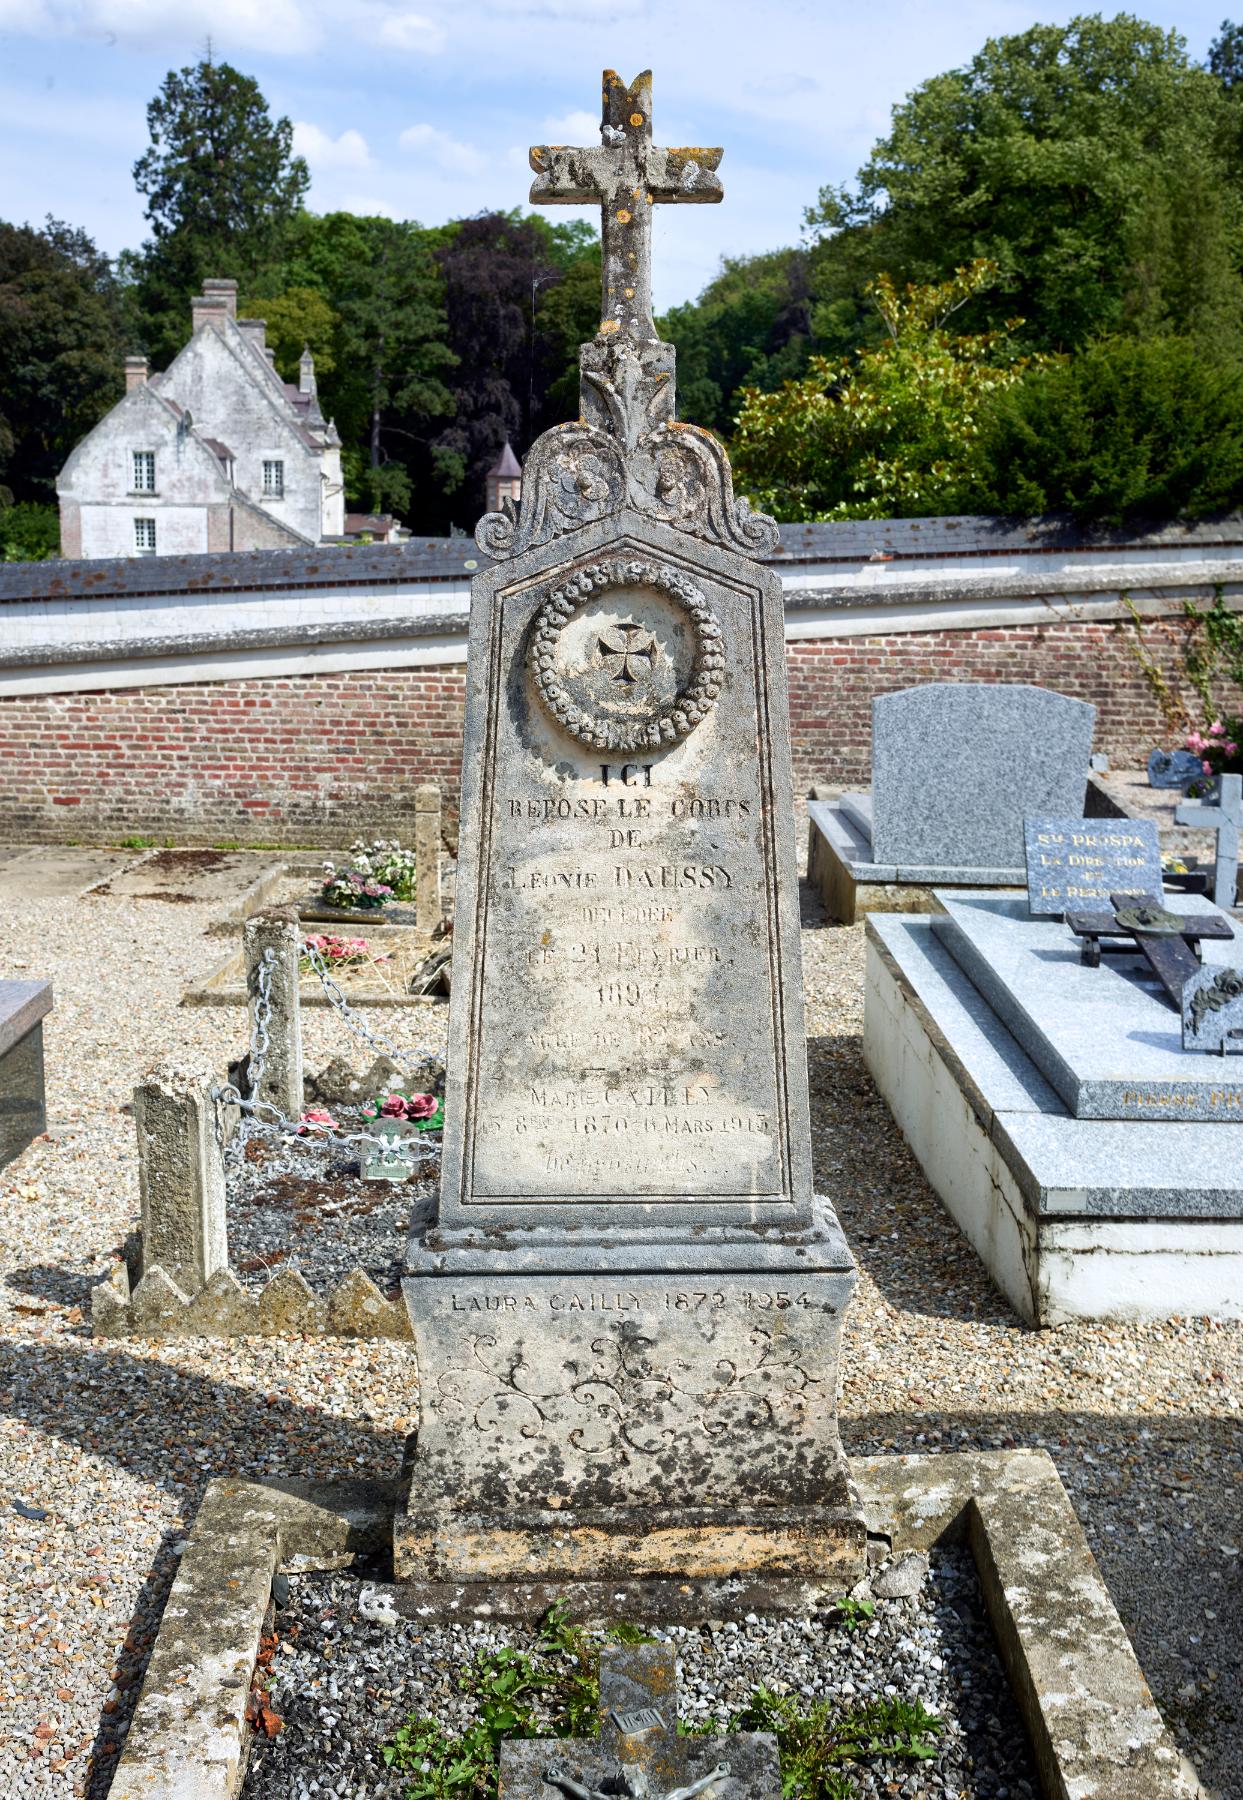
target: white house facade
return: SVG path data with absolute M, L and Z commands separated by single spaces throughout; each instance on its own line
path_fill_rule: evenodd
M 236 282 L 212 279 L 191 303 L 191 337 L 164 373 L 149 376 L 145 357 L 126 358 L 126 394 L 74 450 L 58 478 L 63 556 L 75 559 L 304 547 L 342 536 L 346 525 L 339 435 L 319 409 L 312 355 L 304 351 L 297 385 L 284 382 L 266 345 L 263 320 L 237 319 Z

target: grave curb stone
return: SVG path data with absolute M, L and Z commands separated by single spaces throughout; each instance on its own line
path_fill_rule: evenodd
M 1202 1791 L 1164 1724 L 1055 1466 L 1046 1451 L 1013 1451 L 865 1457 L 850 1461 L 869 1532 L 897 1554 L 965 1541 L 974 1557 L 1003 1660 L 1049 1796 L 1091 1793 L 1093 1800 L 1195 1800 Z M 389 1541 L 398 1484 L 379 1482 L 242 1481 L 217 1479 L 208 1484 L 177 1573 L 110 1791 L 113 1800 L 237 1800 L 252 1740 L 245 1705 L 275 1573 L 341 1568 Z M 499 1589 L 412 1589 L 402 1607 L 414 1616 L 471 1617 L 467 1603 L 515 1598 L 509 1584 Z M 608 1586 L 597 1593 L 604 1607 L 580 1620 L 673 1618 L 667 1590 L 645 1605 L 641 1593 L 623 1591 L 619 1607 Z M 724 1595 L 708 1595 L 708 1604 L 681 1610 L 681 1618 L 702 1619 L 737 1617 Z M 529 1595 L 526 1611 L 485 1610 L 483 1617 L 535 1617 L 549 1602 L 544 1592 Z M 749 1591 L 732 1602 L 752 1611 L 756 1597 Z

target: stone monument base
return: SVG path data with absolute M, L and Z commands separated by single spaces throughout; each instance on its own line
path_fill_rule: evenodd
M 837 1595 L 863 1576 L 867 1534 L 837 1433 L 836 1406 L 841 1319 L 854 1282 L 854 1266 L 832 1209 L 820 1200 L 809 1230 L 678 1229 L 452 1234 L 425 1227 L 412 1238 L 403 1288 L 419 1355 L 421 1422 L 393 1540 L 396 1578 L 434 1584 L 783 1580 L 804 1600 L 806 1576 Z

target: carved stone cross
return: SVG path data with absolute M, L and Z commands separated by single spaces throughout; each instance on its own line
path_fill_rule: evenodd
M 605 1646 L 600 1659 L 599 1737 L 589 1741 L 509 1740 L 501 1745 L 499 1800 L 692 1800 L 780 1800 L 781 1778 L 775 1738 L 768 1734 L 732 1734 L 727 1741 L 678 1734 L 676 1665 L 673 1650 L 663 1644 Z
M 1232 909 L 1236 898 L 1240 853 L 1240 835 L 1243 824 L 1243 775 L 1225 774 L 1220 777 L 1220 796 L 1216 806 L 1186 801 L 1176 807 L 1175 822 L 1179 825 L 1212 829 L 1217 833 L 1215 868 L 1214 901 L 1219 906 Z
M 642 339 L 655 339 L 651 297 L 651 207 L 657 203 L 713 203 L 722 200 L 723 188 L 715 172 L 723 153 L 722 148 L 659 148 L 652 143 L 652 75 L 648 70 L 627 87 L 612 69 L 603 73 L 603 110 L 600 147 L 533 146 L 528 155 L 537 177 L 529 195 L 534 204 L 600 204 L 602 217 L 602 335 L 621 332 Z

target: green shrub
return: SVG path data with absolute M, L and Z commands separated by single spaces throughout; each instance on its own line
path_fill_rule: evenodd
M 0 561 L 27 561 L 44 560 L 58 556 L 60 549 L 59 514 L 56 506 L 25 501 L 0 509 Z
M 969 487 L 958 495 L 962 510 L 1018 515 L 1068 511 L 1081 523 L 1117 525 L 1130 521 L 1202 516 L 1243 503 L 1243 364 L 1213 356 L 1194 340 L 1105 338 L 1068 359 L 1029 372 L 1019 385 L 993 395 L 981 425 L 979 453 Z

